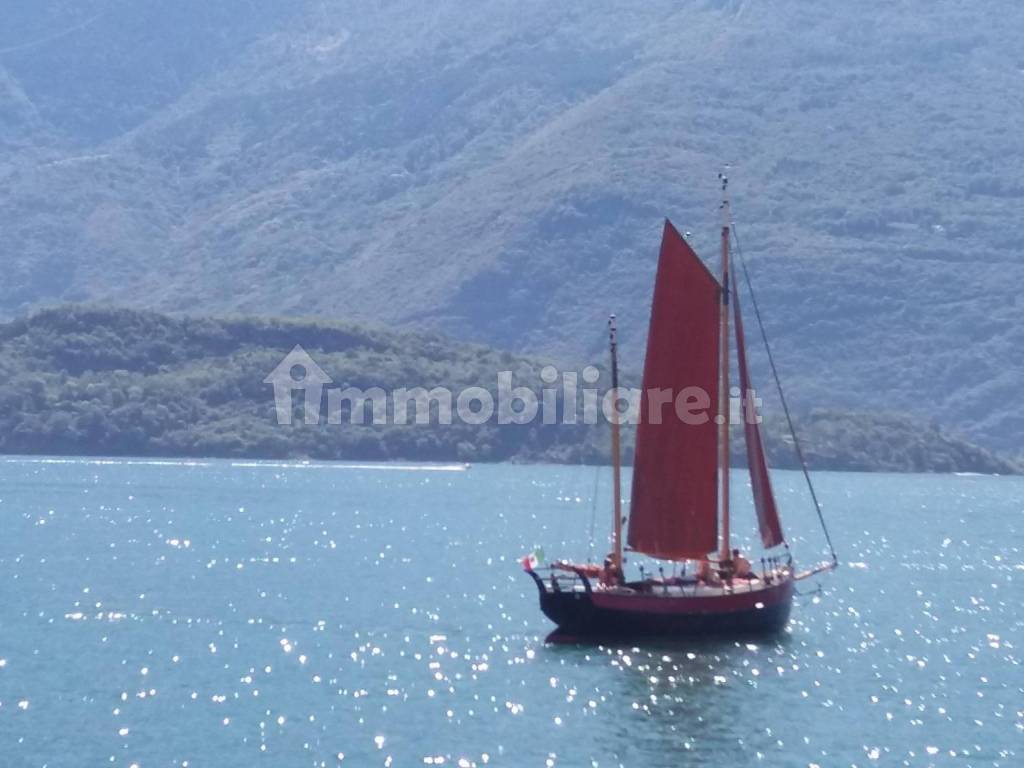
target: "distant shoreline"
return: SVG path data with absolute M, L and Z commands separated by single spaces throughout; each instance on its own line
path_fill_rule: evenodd
M 464 471 L 478 465 L 489 466 L 510 465 L 527 467 L 532 466 L 580 466 L 611 471 L 611 464 L 603 462 L 586 462 L 580 463 L 521 459 L 465 461 L 396 458 L 369 460 L 357 457 L 341 458 L 318 458 L 250 456 L 178 455 L 162 454 L 140 455 L 51 453 L 47 454 L 0 453 L 0 463 L 75 464 L 93 464 L 159 466 L 212 466 L 216 463 L 232 465 L 239 468 L 267 466 L 323 468 L 386 469 L 404 466 L 442 471 Z M 979 477 L 1024 477 L 1024 473 L 983 472 L 951 470 L 947 471 L 871 469 L 853 468 L 849 469 L 810 467 L 812 473 L 920 475 Z M 791 472 L 799 471 L 799 466 L 771 466 L 772 470 Z M 746 472 L 746 465 L 733 463 L 732 472 Z M 632 470 L 632 464 L 625 464 L 624 470 Z

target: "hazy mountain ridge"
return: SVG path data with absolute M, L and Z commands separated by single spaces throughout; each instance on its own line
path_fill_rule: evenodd
M 1024 283 L 1020 123 L 1024 67 L 1013 36 L 1024 11 L 1005 1 L 981 11 L 967 2 L 842 4 L 654 2 L 638 7 L 442 2 L 427 10 L 415 2 L 275 4 L 234 0 L 214 11 L 192 2 L 164 17 L 158 3 L 41 4 L 66 27 L 103 10 L 104 18 L 61 40 L 63 62 L 91 50 L 73 99 L 43 77 L 55 53 L 45 45 L 0 55 L 0 63 L 59 139 L 0 155 L 0 246 L 13 262 L 0 289 L 0 308 L 11 314 L 40 301 L 106 299 L 172 309 L 330 315 L 412 327 L 426 325 L 465 338 L 572 358 L 597 350 L 606 312 L 619 313 L 628 361 L 640 360 L 660 218 L 669 214 L 707 257 L 716 252 L 716 173 L 722 161 L 732 161 L 738 228 L 794 398 L 808 406 L 884 407 L 935 417 L 990 445 L 1017 448 L 1024 418 L 1017 393 L 1024 374 L 1018 288 Z M 136 78 L 120 100 L 95 87 L 111 70 Z M 35 127 L 8 130 L 0 118 L 4 143 L 39 134 Z M 164 34 L 146 35 L 138 19 L 165 20 Z M 206 31 L 190 46 L 178 39 L 192 24 Z M 147 41 L 119 58 L 116 40 Z M 24 41 L 48 27 L 35 19 Z

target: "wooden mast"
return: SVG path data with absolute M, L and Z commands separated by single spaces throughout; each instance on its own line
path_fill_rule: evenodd
M 613 544 L 612 563 L 613 571 L 617 574 L 623 574 L 622 547 L 621 470 L 620 441 L 620 430 L 618 406 L 617 331 L 615 314 L 608 317 L 613 403 L 611 415 L 611 448 L 613 468 Z
M 720 349 L 721 353 L 719 395 L 719 414 L 716 420 L 719 425 L 719 463 L 721 482 L 722 531 L 719 558 L 722 562 L 731 560 L 730 525 L 730 458 L 729 435 L 730 400 L 729 351 L 729 299 L 730 283 L 729 274 L 730 208 L 728 193 L 728 178 L 723 172 L 718 175 L 722 184 L 722 196 L 721 211 L 722 217 L 721 240 L 722 268 L 720 314 Z

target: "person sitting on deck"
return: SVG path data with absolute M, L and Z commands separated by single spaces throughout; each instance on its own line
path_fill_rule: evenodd
M 732 560 L 735 578 L 748 579 L 753 578 L 752 567 L 750 561 L 741 554 L 739 549 L 733 549 L 732 554 Z
M 621 569 L 615 565 L 615 558 L 613 553 L 609 553 L 604 560 L 600 575 L 600 580 L 601 584 L 607 587 L 612 587 L 621 585 L 624 581 L 624 577 Z
M 713 570 L 710 562 L 706 555 L 699 561 L 697 569 L 696 578 L 699 585 L 701 583 L 711 585 L 719 583 L 719 579 L 717 573 Z

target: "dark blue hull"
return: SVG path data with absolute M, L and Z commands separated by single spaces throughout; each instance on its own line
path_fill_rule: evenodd
M 790 578 L 756 590 L 745 590 L 741 584 L 734 593 L 705 597 L 667 597 L 657 591 L 626 593 L 603 593 L 592 589 L 585 579 L 586 590 L 561 591 L 550 589 L 536 573 L 530 572 L 539 590 L 541 610 L 557 626 L 559 635 L 572 638 L 593 639 L 728 637 L 745 637 L 774 634 L 783 630 L 788 623 L 792 600 L 793 584 Z

